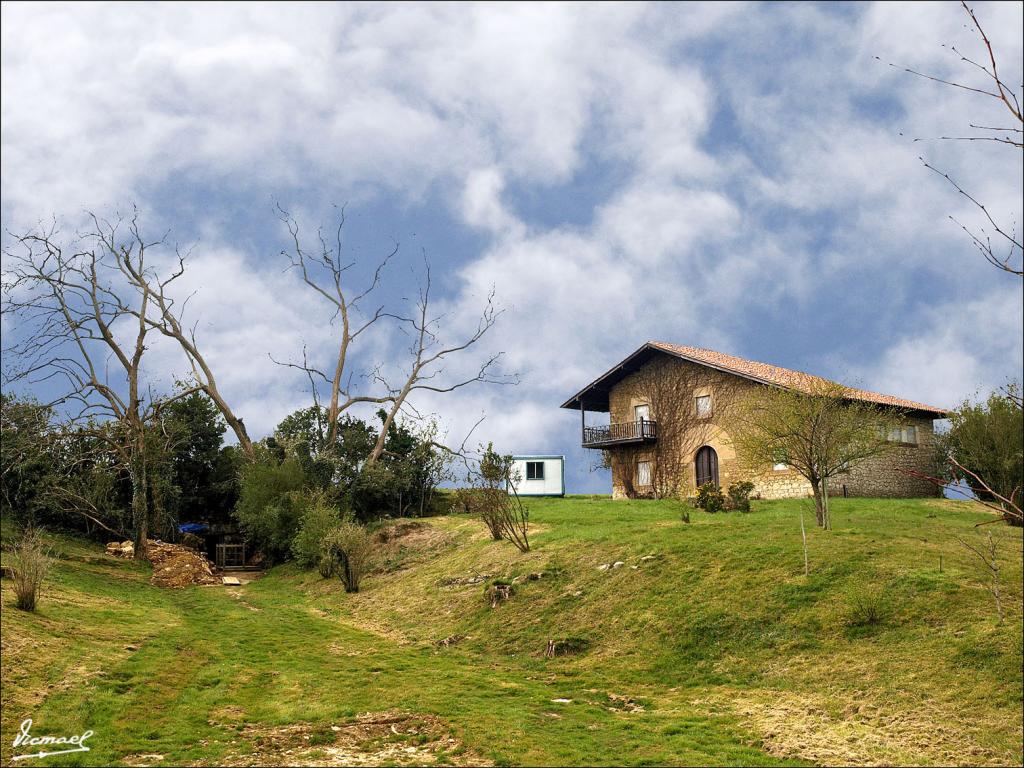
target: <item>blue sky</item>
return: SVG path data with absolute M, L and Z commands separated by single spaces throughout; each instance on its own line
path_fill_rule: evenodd
M 569 491 L 607 491 L 609 482 L 579 445 L 578 416 L 556 406 L 648 338 L 697 345 L 812 372 L 937 405 L 949 405 L 1021 374 L 1022 283 L 984 264 L 949 215 L 975 226 L 978 212 L 920 164 L 919 154 L 951 173 L 1003 218 L 1022 221 L 1021 154 L 1003 147 L 932 140 L 1002 116 L 996 103 L 900 73 L 887 60 L 946 77 L 966 71 L 942 43 L 981 56 L 957 3 L 857 4 L 398 4 L 107 5 L 11 4 L 3 5 L 2 198 L 4 227 L 17 231 L 56 214 L 72 232 L 85 208 L 108 212 L 137 202 L 150 229 L 196 247 L 186 289 L 197 292 L 190 308 L 226 394 L 255 435 L 265 435 L 284 414 L 307 403 L 306 383 L 267 359 L 297 359 L 304 343 L 325 364 L 334 329 L 280 256 L 286 233 L 272 213 L 275 200 L 297 215 L 308 233 L 332 221 L 334 204 L 347 204 L 346 249 L 364 265 L 401 244 L 380 299 L 397 310 L 414 289 L 423 250 L 433 265 L 437 301 L 453 339 L 471 328 L 492 284 L 505 312 L 479 355 L 502 350 L 505 369 L 522 377 L 516 387 L 482 387 L 416 403 L 439 415 L 454 442 L 484 413 L 478 436 L 511 453 L 567 453 Z M 977 4 L 1009 83 L 1021 83 L 1021 5 Z M 401 365 L 405 341 L 382 326 L 359 349 L 359 367 Z M 148 375 L 165 387 L 182 364 L 168 348 L 154 350 Z

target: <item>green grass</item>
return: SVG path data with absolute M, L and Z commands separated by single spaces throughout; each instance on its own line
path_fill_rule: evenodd
M 215 764 L 257 748 L 242 728 L 309 723 L 313 746 L 330 742 L 333 726 L 367 712 L 399 711 L 440 718 L 467 754 L 502 764 L 760 764 L 839 763 L 937 764 L 1022 761 L 1021 531 L 1000 525 L 986 528 L 1000 538 L 1007 622 L 999 626 L 981 565 L 957 542 L 985 517 L 968 504 L 943 501 L 835 500 L 832 532 L 813 530 L 813 516 L 805 507 L 811 573 L 805 578 L 798 514 L 805 501 L 755 502 L 753 513 L 694 514 L 688 526 L 669 502 L 613 502 L 601 497 L 530 500 L 533 551 L 523 554 L 507 543 L 490 541 L 482 525 L 464 518 L 430 519 L 431 532 L 388 553 L 387 567 L 366 577 L 360 594 L 345 595 L 340 584 L 288 565 L 237 591 L 216 587 L 163 590 L 148 585 L 148 571 L 69 538 L 54 537 L 61 558 L 36 615 L 15 611 L 10 584 L 3 582 L 2 758 L 9 761 L 13 735 L 22 719 L 31 716 L 40 735 L 95 731 L 89 755 L 47 759 L 46 765 L 137 763 L 140 755 L 164 755 L 161 764 Z M 483 592 L 495 579 L 516 580 L 512 598 L 492 610 Z M 570 640 L 572 652 L 544 658 L 548 640 Z M 480 583 L 451 585 L 451 581 L 487 573 Z M 443 648 L 436 641 L 457 634 L 465 639 Z

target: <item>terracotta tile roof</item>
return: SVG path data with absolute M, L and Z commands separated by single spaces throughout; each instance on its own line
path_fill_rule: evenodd
M 653 347 L 677 356 L 766 383 L 800 391 L 810 392 L 815 384 L 832 383 L 827 379 L 802 372 L 745 359 L 703 348 L 683 346 L 664 342 L 652 341 L 647 343 Z M 948 414 L 947 409 L 937 407 L 880 393 L 857 388 L 845 387 L 849 398 L 868 402 L 930 412 L 941 415 Z

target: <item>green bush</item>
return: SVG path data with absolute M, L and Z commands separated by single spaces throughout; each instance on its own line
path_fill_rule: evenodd
M 379 461 L 372 464 L 366 464 L 355 478 L 350 488 L 350 496 L 352 509 L 358 519 L 366 521 L 394 514 L 401 515 L 405 505 L 400 497 L 406 486 L 406 479 L 385 463 Z M 404 502 L 409 502 L 407 497 Z
M 373 547 L 371 535 L 364 526 L 351 520 L 346 520 L 327 533 L 323 541 L 322 554 L 327 563 L 321 563 L 321 573 L 329 566 L 331 571 L 339 576 L 345 587 L 346 592 L 355 593 L 359 591 L 361 580 L 368 568 Z
M 696 503 L 697 507 L 711 513 L 722 512 L 725 508 L 725 498 L 720 488 L 713 483 L 708 482 L 698 487 L 697 492 Z
M 939 439 L 940 462 L 947 466 L 949 456 L 955 459 L 968 471 L 962 471 L 952 466 L 945 467 L 952 481 L 966 481 L 976 495 L 987 502 L 997 499 L 979 482 L 979 478 L 994 492 L 1006 498 L 1019 494 L 1024 481 L 1024 410 L 1021 405 L 1019 384 L 1011 384 L 1002 392 L 993 392 L 985 403 L 973 403 L 966 401 L 950 414 L 950 430 Z M 1010 524 L 1020 526 L 1024 521 L 1006 504 L 1004 517 Z
M 279 463 L 271 456 L 264 454 L 255 461 L 244 464 L 241 470 L 241 492 L 233 514 L 250 543 L 272 562 L 279 562 L 291 554 L 293 540 L 299 527 L 304 507 L 302 493 L 305 477 L 302 467 L 295 459 L 287 459 Z
M 340 510 L 330 504 L 326 494 L 320 491 L 299 492 L 300 500 L 298 500 L 303 511 L 299 527 L 291 546 L 291 552 L 300 567 L 309 568 L 320 565 L 322 557 L 322 545 L 328 533 L 339 525 L 343 518 Z M 332 574 L 328 572 L 325 578 Z
M 728 488 L 725 508 L 728 510 L 746 512 L 750 512 L 750 495 L 754 488 L 754 483 L 747 481 L 733 482 Z

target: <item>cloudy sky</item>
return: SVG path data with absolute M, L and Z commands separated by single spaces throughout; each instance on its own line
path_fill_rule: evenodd
M 296 214 L 309 238 L 346 205 L 345 250 L 356 262 L 355 283 L 398 243 L 379 300 L 397 311 L 415 292 L 426 253 L 446 337 L 457 340 L 471 328 L 492 285 L 505 312 L 475 356 L 449 366 L 450 377 L 497 350 L 520 385 L 469 389 L 416 404 L 440 415 L 455 442 L 484 413 L 477 435 L 512 453 L 567 453 L 569 491 L 607 491 L 609 483 L 579 446 L 578 415 L 557 408 L 563 400 L 649 338 L 700 346 L 807 371 L 938 405 L 950 405 L 1021 373 L 1022 282 L 985 264 L 949 215 L 975 226 L 979 213 L 919 161 L 919 154 L 952 174 L 1001 217 L 1021 223 L 1021 153 L 998 145 L 934 140 L 964 133 L 969 123 L 1004 124 L 997 101 L 902 74 L 890 61 L 944 77 L 972 75 L 944 45 L 983 56 L 957 3 L 930 4 L 279 4 L 4 4 L 2 24 L 2 221 L 17 233 L 55 215 L 71 233 L 86 209 L 109 213 L 138 204 L 146 228 L 195 249 L 184 290 L 196 293 L 189 310 L 226 393 L 255 436 L 266 435 L 286 412 L 309 403 L 308 383 L 268 359 L 298 359 L 303 345 L 326 365 L 334 332 L 325 309 L 285 266 L 286 231 L 273 213 L 275 202 Z M 1008 83 L 1022 82 L 1021 3 L 977 4 Z M 392 327 L 360 339 L 359 368 L 401 365 L 407 341 Z M 166 385 L 182 363 L 166 348 L 154 352 L 149 376 Z

